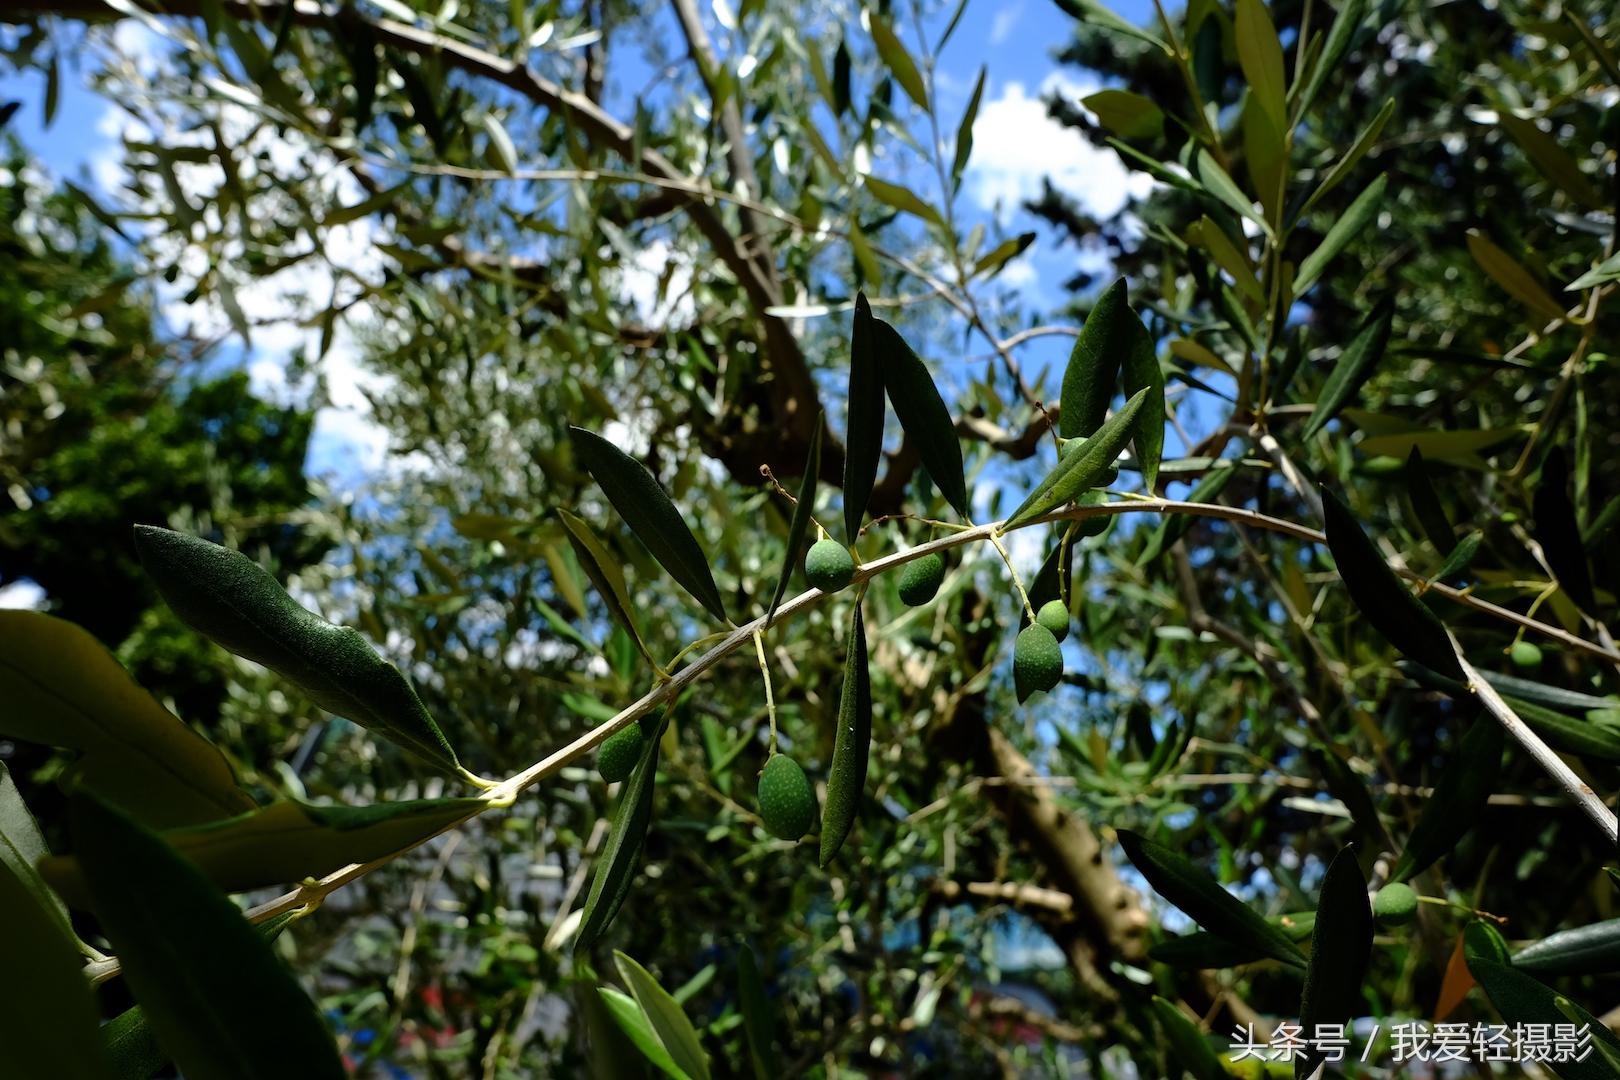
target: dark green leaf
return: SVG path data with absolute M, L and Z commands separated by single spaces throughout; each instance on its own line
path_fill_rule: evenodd
M 117 1080 L 147 1080 L 169 1061 L 169 1056 L 158 1043 L 146 1020 L 142 1009 L 139 1005 L 129 1008 L 101 1027 L 100 1034 L 105 1054 L 113 1077 Z
M 5 959 L 5 977 L 0 980 L 0 1048 L 6 1076 L 71 1080 L 97 1080 L 108 1075 L 97 1038 L 97 1015 L 88 984 L 82 972 L 83 959 L 69 934 L 64 934 L 59 913 L 41 902 L 32 886 L 14 873 L 9 862 L 0 859 L 0 953 Z
M 1119 839 L 1130 861 L 1160 895 L 1206 930 L 1235 944 L 1253 949 L 1259 954 L 1301 968 L 1306 966 L 1305 957 L 1288 936 L 1228 892 L 1213 878 L 1181 855 L 1130 830 L 1119 830 Z
M 1441 773 L 1430 798 L 1424 802 L 1422 811 L 1391 876 L 1391 881 L 1405 881 L 1426 869 L 1442 856 L 1449 854 L 1479 819 L 1479 815 L 1497 781 L 1505 742 L 1503 728 L 1492 718 L 1476 717 L 1463 737 L 1455 755 Z
M 1384 173 L 1375 178 L 1334 222 L 1318 247 L 1301 261 L 1294 280 L 1293 293 L 1296 297 L 1304 295 L 1318 279 L 1331 261 L 1354 239 L 1365 238 L 1368 226 L 1387 205 L 1385 194 L 1388 179 Z
M 1030 494 L 998 530 L 1004 533 L 1069 503 L 1103 480 L 1135 431 L 1135 420 L 1150 391 L 1143 389 L 1134 395 L 1090 437 L 1067 448 L 1054 469 Z
M 1365 155 L 1372 146 L 1393 114 L 1396 102 L 1394 98 L 1389 98 L 1363 130 L 1351 148 L 1338 160 L 1306 201 L 1300 211 L 1301 215 L 1308 212 L 1320 199 L 1339 185 L 1352 169 Z
M 743 945 L 738 953 L 738 997 L 746 1034 L 752 1066 L 757 1080 L 771 1080 L 782 1073 L 777 1064 L 773 1042 L 773 1025 L 770 1005 L 754 953 L 750 947 Z
M 1305 1031 L 1317 1031 L 1319 1026 L 1344 1023 L 1363 1013 L 1361 987 L 1371 954 L 1373 923 L 1366 881 L 1357 862 L 1353 846 L 1346 846 L 1335 856 L 1324 878 L 1319 898 L 1299 1023 Z M 1296 1075 L 1307 1075 L 1319 1060 L 1312 1055 L 1296 1061 Z
M 782 570 L 767 613 L 766 623 L 770 623 L 790 583 L 792 576 L 799 564 L 801 550 L 813 515 L 818 486 L 823 434 L 825 423 L 823 415 L 818 413 L 803 475 L 790 523 Z
M 693 1080 L 678 1067 L 659 1041 L 644 1010 L 634 998 L 610 987 L 600 987 L 599 999 L 606 1007 L 613 1021 L 647 1060 L 665 1074 L 677 1080 Z M 600 1080 L 619 1080 L 616 1076 L 605 1076 Z
M 1129 139 L 1155 138 L 1163 133 L 1165 118 L 1163 111 L 1153 101 L 1138 94 L 1118 89 L 1104 89 L 1082 99 L 1081 103 L 1096 115 L 1101 126 L 1119 136 Z
M 1323 84 L 1330 77 L 1342 77 L 1340 62 L 1350 47 L 1355 33 L 1365 16 L 1367 0 L 1346 0 L 1336 16 L 1320 55 L 1296 101 L 1296 110 L 1301 117 L 1306 114 Z
M 233 816 L 253 808 L 253 800 L 239 787 L 224 756 L 141 689 L 98 641 L 82 628 L 45 614 L 23 611 L 0 612 L 0 735 L 78 751 L 71 773 L 75 783 L 114 802 L 156 827 L 192 824 Z
M 1270 119 L 1280 134 L 1286 126 L 1285 104 L 1286 88 L 1282 46 L 1262 0 L 1237 0 L 1234 24 L 1234 33 L 1241 68 L 1254 98 Z
M 1431 543 L 1443 555 L 1450 553 L 1456 543 L 1455 532 L 1441 505 L 1419 447 L 1414 444 L 1408 456 L 1405 477 L 1408 496 L 1416 521 Z
M 895 329 L 883 320 L 873 319 L 873 345 L 880 365 L 880 379 L 903 429 L 914 444 L 929 476 L 945 498 L 964 520 L 970 517 L 962 454 L 952 418 L 926 366 Z
M 67 910 L 59 896 L 48 887 L 36 868 L 39 861 L 49 856 L 49 851 L 34 819 L 21 797 L 4 763 L 0 761 L 0 867 L 10 870 L 17 880 L 32 893 L 42 910 L 52 918 L 61 934 L 70 940 L 77 941 Z
M 1337 496 L 1326 489 L 1322 491 L 1327 541 L 1338 570 L 1356 606 L 1369 623 L 1406 656 L 1452 678 L 1461 679 L 1462 671 L 1441 621 L 1402 584 Z
M 1620 699 L 1613 696 L 1603 697 L 1553 686 L 1512 675 L 1492 672 L 1482 672 L 1483 678 L 1505 696 L 1522 702 L 1538 704 L 1558 709 L 1579 710 L 1605 710 L 1620 707 Z
M 972 129 L 977 116 L 987 73 L 987 67 L 982 65 L 972 93 L 957 130 L 951 176 L 953 188 L 959 186 L 961 178 L 970 159 L 973 145 Z
M 1166 411 L 1163 374 L 1151 336 L 1135 312 L 1131 312 L 1130 327 L 1127 335 L 1129 344 L 1123 357 L 1122 372 L 1124 392 L 1128 398 L 1143 390 L 1147 392 L 1139 411 L 1131 438 L 1138 466 L 1142 472 L 1144 491 L 1150 494 L 1154 491 L 1165 440 Z
M 820 839 L 819 864 L 825 868 L 838 853 L 853 826 L 864 791 L 870 750 L 872 709 L 863 619 L 858 601 L 854 609 L 848 637 L 833 756 L 828 776 Z
M 858 294 L 854 313 L 847 398 L 848 416 L 843 494 L 847 545 L 854 547 L 875 480 L 881 456 L 884 414 L 884 393 L 874 337 L 874 320 L 864 294 Z
M 1059 421 L 1060 434 L 1066 439 L 1091 436 L 1102 423 L 1115 392 L 1121 363 L 1133 347 L 1140 321 L 1129 307 L 1125 280 L 1119 278 L 1105 290 L 1083 323 L 1067 365 L 1062 385 Z
M 276 671 L 322 708 L 383 735 L 431 762 L 453 769 L 459 768 L 456 755 L 405 676 L 381 657 L 355 628 L 335 626 L 296 603 L 263 567 L 237 552 L 192 536 L 150 526 L 136 526 L 135 540 L 142 563 L 168 605 L 184 623 L 229 651 Z
M 1114 32 L 1138 39 L 1154 46 L 1168 54 L 1170 50 L 1167 44 L 1148 30 L 1120 16 L 1099 0 L 1055 0 L 1058 7 L 1073 18 L 1081 22 L 1102 27 Z
M 117 812 L 89 798 L 75 794 L 70 803 L 71 833 L 102 927 L 121 960 L 123 972 L 160 1044 L 190 1080 L 284 1080 L 288 1077 L 341 1080 L 347 1075 L 330 1034 L 310 999 L 243 914 L 197 870 L 157 838 Z
M 1561 447 L 1556 447 L 1549 452 L 1542 466 L 1540 482 L 1533 496 L 1534 533 L 1559 584 L 1567 595 L 1584 611 L 1589 613 L 1595 611 L 1595 601 L 1587 559 L 1573 505 L 1568 494 L 1569 470 L 1566 455 Z
M 1540 976 L 1564 976 L 1608 974 L 1620 971 L 1620 919 L 1611 919 L 1589 925 L 1555 933 L 1529 945 L 1513 956 L 1512 964 L 1515 968 Z
M 616 951 L 614 955 L 618 970 L 647 1019 L 655 1035 L 676 1066 L 693 1080 L 709 1080 L 710 1075 L 706 1055 L 702 1049 L 696 1031 L 680 1006 L 642 966 L 626 954 Z
M 579 564 L 602 598 L 612 617 L 625 631 L 643 656 L 656 667 L 656 663 L 640 634 L 619 562 L 605 548 L 583 520 L 565 510 L 559 508 L 556 512 Z
M 1590 760 L 1620 763 L 1620 733 L 1606 726 L 1575 718 L 1535 702 L 1520 699 L 1504 691 L 1503 698 L 1524 723 L 1555 748 Z M 1461 681 L 1446 678 L 1414 664 L 1407 671 L 1416 681 L 1442 691 L 1459 700 L 1470 699 L 1472 695 Z M 1491 675 L 1485 680 L 1494 684 L 1501 676 Z
M 1449 581 L 1464 573 L 1471 565 L 1483 541 L 1483 533 L 1474 530 L 1458 542 L 1434 576 L 1435 581 Z
M 1353 400 L 1383 356 L 1390 336 L 1394 309 L 1393 302 L 1387 298 L 1377 305 L 1362 322 L 1341 355 L 1318 397 L 1309 419 L 1301 434 L 1301 439 L 1309 439 L 1323 428 L 1339 411 Z
M 875 47 L 881 59 L 908 95 L 920 108 L 927 110 L 929 106 L 925 83 L 912 57 L 889 25 L 877 12 L 870 13 L 870 27 Z
M 164 833 L 163 840 L 225 892 L 233 893 L 323 876 L 352 863 L 363 863 L 399 852 L 468 818 L 488 804 L 479 799 L 442 799 L 394 802 L 363 807 L 310 805 L 286 800 L 232 819 Z M 53 856 L 41 863 L 41 873 L 54 889 L 75 906 L 86 906 L 89 900 L 79 859 L 71 856 Z
M 1208 1040 L 1196 1024 L 1165 998 L 1155 995 L 1152 1001 L 1154 1013 L 1167 1040 L 1170 1053 L 1179 1066 L 1198 1080 L 1227 1080 L 1228 1074 Z
M 665 570 L 717 620 L 727 621 L 721 596 L 699 543 L 660 483 L 646 467 L 597 434 L 576 426 L 570 426 L 575 450 L 615 509 Z
M 1467 962 L 1470 971 L 1508 1025 L 1565 1025 L 1570 1024 L 1570 1017 L 1560 1003 L 1572 1010 L 1579 1023 L 1587 1025 L 1593 1040 L 1602 1040 L 1613 1048 L 1620 1048 L 1620 1041 L 1606 1025 L 1532 977 L 1510 966 L 1468 953 Z M 1582 1061 L 1547 1062 L 1546 1067 L 1565 1080 L 1613 1080 L 1616 1074 L 1601 1054 L 1591 1054 Z
M 660 743 L 667 718 L 644 742 L 640 761 L 622 789 L 607 840 L 599 856 L 581 920 L 577 949 L 589 949 L 611 922 L 628 894 L 643 841 L 650 823 Z

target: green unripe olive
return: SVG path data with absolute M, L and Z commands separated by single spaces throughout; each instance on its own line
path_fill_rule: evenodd
M 838 592 L 851 583 L 855 569 L 853 560 L 848 550 L 842 545 L 830 539 L 823 539 L 811 546 L 804 561 L 804 571 L 807 581 L 814 587 L 828 593 Z
M 1042 605 L 1036 616 L 1036 622 L 1050 631 L 1057 641 L 1062 642 L 1069 632 L 1070 618 L 1067 606 L 1060 599 L 1053 599 Z
M 935 597 L 944 577 L 945 561 L 942 554 L 934 552 L 906 564 L 902 569 L 899 579 L 899 597 L 908 606 L 917 607 L 928 603 Z
M 1063 671 L 1062 653 L 1057 638 L 1044 626 L 1037 622 L 1024 628 L 1016 638 L 1014 650 L 1014 675 L 1017 698 L 1020 704 L 1036 691 L 1050 691 L 1060 682 Z
M 597 768 L 604 781 L 614 783 L 626 779 L 634 769 L 641 755 L 645 737 L 638 721 L 629 725 L 603 742 L 598 750 Z
M 1521 640 L 1512 645 L 1510 652 L 1510 657 L 1513 663 L 1520 668 L 1531 669 L 1538 668 L 1542 661 L 1542 652 L 1539 647 L 1532 642 Z
M 761 817 L 767 830 L 779 839 L 797 841 L 809 831 L 814 820 L 816 804 L 813 789 L 805 773 L 796 761 L 778 753 L 769 759 L 759 778 L 757 794 Z
M 1418 903 L 1418 897 L 1414 890 L 1404 883 L 1393 882 L 1381 888 L 1374 896 L 1372 906 L 1373 914 L 1379 922 L 1392 927 L 1404 926 L 1412 921 L 1415 916 Z

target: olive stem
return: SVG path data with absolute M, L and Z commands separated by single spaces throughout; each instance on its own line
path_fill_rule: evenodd
M 777 723 L 772 682 L 763 645 L 762 630 L 755 629 L 752 636 L 764 684 L 770 731 L 769 744 L 769 754 L 774 755 L 777 751 Z
M 1032 624 L 1037 621 L 1036 613 L 1019 575 L 1013 565 L 1009 555 L 995 532 L 991 531 L 987 534 L 990 541 L 1001 556 L 1008 569 L 1009 574 Z

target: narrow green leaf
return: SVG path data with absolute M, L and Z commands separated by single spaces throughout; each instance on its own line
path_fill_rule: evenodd
M 49 851 L 35 820 L 25 804 L 4 763 L 0 761 L 0 867 L 8 869 L 33 896 L 40 907 L 57 925 L 58 931 L 69 940 L 77 942 L 67 910 L 60 897 L 48 887 L 36 868 L 40 860 L 49 856 Z
M 1301 968 L 1306 966 L 1304 955 L 1287 935 L 1228 892 L 1213 878 L 1179 854 L 1130 830 L 1119 830 L 1119 838 L 1129 860 L 1162 897 L 1208 931 L 1234 943 L 1252 948 L 1261 955 Z
M 1221 227 L 1206 215 L 1189 229 L 1189 239 L 1199 243 L 1210 253 L 1217 265 L 1229 275 L 1240 292 L 1257 304 L 1264 304 L 1266 300 L 1265 292 L 1250 263 L 1245 249 L 1240 249 Z
M 929 107 L 925 83 L 913 58 L 893 30 L 883 18 L 873 12 L 870 16 L 870 28 L 876 50 L 883 62 L 908 95 L 918 106 L 926 111 Z
M 1195 159 L 1195 167 L 1198 178 L 1204 189 L 1237 213 L 1260 226 L 1268 236 L 1272 231 L 1270 226 L 1261 215 L 1256 212 L 1253 202 L 1244 194 L 1233 179 L 1206 150 L 1200 149 Z
M 1125 281 L 1121 278 L 1113 282 L 1102 294 L 1083 323 L 1067 364 L 1062 385 L 1058 433 L 1066 439 L 1091 436 L 1102 423 L 1115 392 L 1119 369 L 1135 338 L 1135 326 L 1141 324 L 1129 306 Z
M 1315 284 L 1332 260 L 1354 239 L 1366 237 L 1369 225 L 1385 206 L 1385 193 L 1387 186 L 1387 174 L 1380 173 L 1336 220 L 1316 249 L 1301 262 L 1294 281 L 1293 296 L 1302 296 Z
M 1005 264 L 1024 252 L 1036 239 L 1037 233 L 1027 232 L 1004 241 L 987 253 L 976 260 L 970 276 L 993 275 L 1001 269 Z
M 951 175 L 953 190 L 959 187 L 961 178 L 971 157 L 973 142 L 973 128 L 979 109 L 987 72 L 987 66 L 981 65 L 980 71 L 968 103 L 957 129 Z
M 1069 503 L 1103 480 L 1136 430 L 1136 418 L 1150 391 L 1143 389 L 1134 395 L 1090 437 L 1067 448 L 1054 469 L 999 528 L 998 532 L 1004 533 Z
M 145 1019 L 144 1010 L 137 1004 L 101 1026 L 100 1036 L 111 1074 L 117 1080 L 148 1080 L 169 1061 L 169 1055 L 163 1050 Z
M 102 1057 L 94 1002 L 82 971 L 83 958 L 61 925 L 59 913 L 41 903 L 33 887 L 13 871 L 10 862 L 0 860 L 0 955 L 5 956 L 6 976 L 0 980 L 0 1046 L 7 1076 L 76 1080 L 99 1080 L 109 1075 Z
M 1519 698 L 1504 692 L 1502 697 L 1524 723 L 1555 749 L 1592 761 L 1620 763 L 1620 733 L 1609 726 L 1570 716 L 1541 704 Z M 1443 677 L 1418 666 L 1411 666 L 1407 672 L 1415 681 L 1442 691 L 1459 700 L 1469 699 L 1472 695 L 1461 681 Z M 1486 679 L 1493 684 L 1504 677 L 1493 675 Z
M 1227 1080 L 1228 1074 L 1207 1038 L 1193 1021 L 1184 1015 L 1177 1006 L 1162 997 L 1155 995 L 1152 1000 L 1153 1011 L 1166 1038 L 1171 1056 L 1180 1067 L 1198 1080 Z
M 1183 537 L 1195 520 L 1190 514 L 1165 514 L 1136 561 L 1136 565 L 1145 566 L 1154 561 Z M 1213 470 L 1200 480 L 1182 501 L 1194 503 L 1212 503 L 1237 471 L 1236 465 L 1227 465 Z
M 1408 455 L 1405 476 L 1408 497 L 1414 517 L 1424 534 L 1438 551 L 1443 555 L 1452 551 L 1456 544 L 1455 530 L 1446 515 L 1435 489 L 1420 448 L 1414 445 Z
M 655 1035 L 676 1066 L 694 1080 L 709 1080 L 710 1074 L 707 1059 L 695 1030 L 678 1003 L 640 964 L 623 952 L 615 951 L 614 955 L 618 970 L 647 1019 Z
M 667 718 L 644 742 L 640 761 L 622 789 L 607 840 L 599 856 L 582 916 L 576 949 L 590 949 L 611 922 L 628 894 L 641 848 L 650 822 L 660 745 Z
M 570 430 L 575 450 L 614 508 L 664 569 L 716 619 L 726 623 L 727 619 L 722 600 L 699 542 L 662 486 L 644 465 L 595 433 L 573 425 Z
M 645 1058 L 657 1068 L 675 1080 L 693 1080 L 678 1067 L 659 1041 L 644 1011 L 634 998 L 612 987 L 600 987 L 597 992 L 613 1020 Z M 600 1080 L 618 1080 L 618 1077 L 604 1077 Z
M 1573 710 L 1607 710 L 1620 708 L 1620 698 L 1613 696 L 1599 696 L 1550 685 L 1512 675 L 1482 671 L 1483 678 L 1506 697 L 1549 707 Z
M 1129 139 L 1151 138 L 1163 134 L 1165 115 L 1153 101 L 1132 92 L 1116 89 L 1105 89 L 1081 99 L 1081 103 L 1096 115 L 1101 125 L 1118 136 Z
M 1476 230 L 1468 230 L 1466 240 L 1469 251 L 1476 262 L 1499 286 L 1531 310 L 1550 319 L 1564 318 L 1566 312 L 1547 292 L 1540 282 L 1514 258 Z
M 1318 58 L 1311 68 L 1310 75 L 1295 102 L 1296 113 L 1302 117 L 1306 115 L 1322 86 L 1330 75 L 1342 77 L 1339 66 L 1364 18 L 1368 0 L 1347 0 L 1340 8 Z
M 1619 251 L 1573 281 L 1566 287 L 1566 291 L 1574 291 L 1589 288 L 1616 280 L 1620 280 L 1620 253 Z
M 738 997 L 754 1072 L 757 1080 L 770 1080 L 782 1074 L 775 1055 L 771 1008 L 753 950 L 745 944 L 738 953 Z
M 1390 97 L 1362 132 L 1350 149 L 1339 158 L 1307 200 L 1299 212 L 1301 216 L 1310 211 L 1320 199 L 1337 187 L 1368 152 L 1393 114 L 1396 99 Z
M 1572 976 L 1608 974 L 1620 971 L 1620 919 L 1612 919 L 1559 932 L 1532 943 L 1512 956 L 1512 967 L 1539 976 Z
M 48 615 L 26 611 L 0 611 L 0 735 L 79 752 L 71 772 L 73 782 L 117 804 L 156 828 L 192 824 L 232 816 L 254 808 L 253 800 L 239 787 L 228 763 L 219 750 L 166 710 L 134 682 L 106 649 L 83 628 Z
M 518 167 L 517 151 L 512 139 L 498 117 L 491 113 L 485 113 L 482 118 L 482 124 L 490 141 L 490 150 L 501 169 L 510 174 L 515 174 Z
M 238 908 L 197 870 L 157 838 L 117 812 L 89 798 L 75 794 L 70 803 L 71 835 L 103 928 L 122 964 L 123 972 L 160 1044 L 190 1080 L 283 1080 L 287 1077 L 341 1080 L 347 1075 L 331 1036 L 311 1000 Z
M 656 662 L 641 636 L 619 562 L 606 549 L 584 521 L 559 507 L 556 512 L 578 562 L 603 600 L 613 618 L 626 632 L 648 663 L 656 666 Z
M 377 732 L 431 762 L 452 769 L 459 768 L 457 757 L 404 674 L 381 657 L 355 628 L 335 626 L 296 603 L 263 567 L 237 552 L 195 537 L 150 526 L 136 526 L 135 539 L 141 562 L 167 604 L 184 623 L 229 651 L 261 664 L 282 676 L 323 709 Z
M 1448 854 L 1475 824 L 1498 778 L 1505 742 L 1503 729 L 1492 717 L 1477 717 L 1462 738 L 1453 759 L 1443 769 L 1391 876 L 1391 881 L 1405 881 L 1425 870 L 1440 858 Z
M 1601 1040 L 1612 1049 L 1620 1049 L 1620 1041 L 1606 1025 L 1578 1006 L 1574 1005 L 1534 978 L 1505 963 L 1496 962 L 1471 953 L 1466 955 L 1468 969 L 1508 1025 L 1548 1025 L 1547 1031 L 1556 1025 L 1570 1025 L 1570 1009 L 1578 1023 L 1586 1025 L 1594 1042 Z M 1565 1080 L 1613 1080 L 1616 1074 L 1603 1055 L 1592 1054 L 1579 1061 L 1546 1062 L 1547 1068 Z
M 1442 622 L 1403 585 L 1338 497 L 1324 488 L 1322 494 L 1328 546 L 1352 600 L 1366 620 L 1404 655 L 1446 676 L 1461 679 L 1461 669 Z
M 1165 438 L 1166 412 L 1164 375 L 1150 333 L 1133 310 L 1130 317 L 1129 346 L 1123 358 L 1122 373 L 1124 392 L 1129 398 L 1144 390 L 1146 395 L 1139 410 L 1132 436 L 1132 443 L 1138 466 L 1142 474 L 1144 491 L 1150 494 L 1154 491 L 1162 457 Z
M 323 876 L 352 863 L 363 863 L 401 851 L 475 814 L 486 805 L 481 799 L 443 799 L 394 802 L 363 807 L 311 805 L 285 800 L 238 817 L 165 833 L 162 839 L 225 892 L 233 893 Z M 72 856 L 51 856 L 40 864 L 41 873 L 54 889 L 75 906 L 87 906 L 89 898 L 80 860 Z
M 1237 0 L 1235 19 L 1235 36 L 1239 62 L 1251 92 L 1280 132 L 1286 128 L 1286 89 L 1283 54 L 1280 41 L 1262 0 Z
M 1240 966 L 1262 959 L 1264 954 L 1250 945 L 1234 943 L 1217 935 L 1201 930 L 1164 940 L 1149 948 L 1149 958 L 1178 968 L 1219 969 Z M 1316 918 L 1316 912 L 1300 912 L 1265 920 L 1295 943 L 1307 941 L 1312 935 Z
M 915 215 L 937 225 L 943 225 L 943 218 L 937 210 L 908 188 L 898 184 L 891 183 L 870 175 L 862 177 L 863 186 L 877 199 L 892 208 Z
M 874 337 L 874 320 L 864 294 L 858 294 L 854 313 L 847 398 L 848 412 L 844 482 L 844 510 L 847 544 L 853 546 L 858 536 L 873 486 L 881 457 L 884 415 L 884 393 Z
M 1518 116 L 1503 106 L 1498 109 L 1498 123 L 1521 148 L 1539 172 L 1557 188 L 1588 210 L 1605 210 L 1608 206 L 1608 201 L 1579 167 L 1574 159 L 1560 147 L 1557 141 L 1532 121 Z
M 894 328 L 884 320 L 874 319 L 872 327 L 873 343 L 880 370 L 879 377 L 902 428 L 916 446 L 920 458 L 932 481 L 962 519 L 968 520 L 969 508 L 962 454 L 952 418 L 926 366 Z
M 1344 847 L 1332 860 L 1321 887 L 1300 1015 L 1300 1026 L 1306 1031 L 1318 1031 L 1321 1025 L 1345 1023 L 1361 1014 L 1361 988 L 1371 954 L 1374 927 L 1365 878 L 1357 862 L 1353 845 Z M 1320 1059 L 1309 1055 L 1296 1063 L 1296 1075 L 1308 1075 Z
M 1300 436 L 1301 440 L 1307 440 L 1323 429 L 1359 392 L 1384 355 L 1391 333 L 1394 310 L 1393 299 L 1385 298 L 1363 319 L 1350 341 L 1345 347 L 1318 397 L 1314 408 Z
M 1058 7 L 1073 18 L 1081 22 L 1101 27 L 1148 43 L 1168 54 L 1171 50 L 1166 43 L 1150 31 L 1118 15 L 1099 0 L 1054 0 Z
M 1596 610 L 1590 571 L 1574 507 L 1568 493 L 1570 469 L 1563 447 L 1553 447 L 1542 465 L 1540 481 L 1533 495 L 1532 506 L 1535 539 L 1540 544 L 1559 585 L 1574 603 L 1588 614 Z
M 767 613 L 767 626 L 771 621 L 799 564 L 801 551 L 813 515 L 818 486 L 823 432 L 825 425 L 824 416 L 818 412 L 797 499 L 790 522 L 782 570 Z
M 1432 581 L 1449 581 L 1464 573 L 1472 563 L 1483 541 L 1483 532 L 1471 531 L 1459 541 L 1433 576 Z
M 854 609 L 848 637 L 833 756 L 828 778 L 820 838 L 819 864 L 827 867 L 842 846 L 854 823 L 864 791 L 870 751 L 872 707 L 863 619 L 858 601 Z

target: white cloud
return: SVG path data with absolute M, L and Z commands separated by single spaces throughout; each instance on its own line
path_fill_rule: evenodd
M 1022 0 L 1018 2 L 1004 6 L 997 10 L 992 22 L 989 34 L 989 44 L 994 45 L 1003 44 L 1011 35 L 1023 13 L 1024 7 Z
M 639 249 L 633 262 L 624 266 L 620 273 L 622 291 L 642 322 L 649 326 L 658 327 L 692 320 L 695 310 L 691 291 L 693 280 L 693 266 L 689 256 L 675 250 L 664 240 L 658 239 Z
M 1045 79 L 1038 92 L 1031 96 L 1021 82 L 1006 83 L 999 96 L 984 103 L 974 125 L 974 147 L 966 182 L 969 196 L 983 209 L 1007 217 L 1022 201 L 1039 196 L 1043 176 L 1050 179 L 1055 187 L 1074 198 L 1091 214 L 1107 218 L 1122 209 L 1130 197 L 1145 195 L 1155 183 L 1147 174 L 1126 169 L 1112 150 L 1095 148 L 1079 133 L 1049 118 L 1042 95 L 1054 91 L 1074 99 L 1098 89 L 1097 84 L 1078 84 L 1056 72 Z

